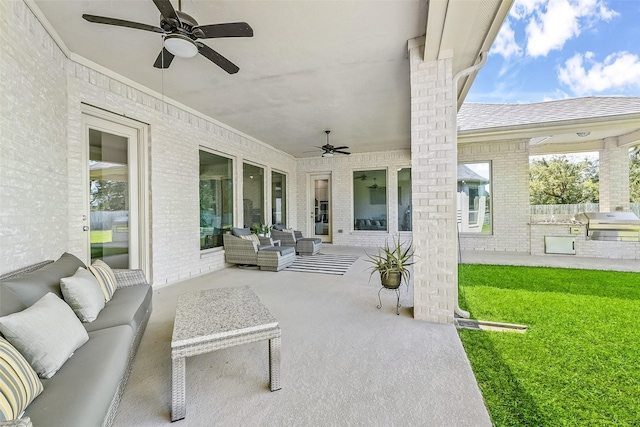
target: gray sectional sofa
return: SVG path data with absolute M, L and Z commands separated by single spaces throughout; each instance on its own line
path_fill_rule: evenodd
M 141 270 L 114 270 L 116 281 L 116 289 L 111 298 L 93 321 L 82 324 L 88 335 L 88 341 L 75 350 L 73 354 L 51 378 L 41 380 L 45 390 L 31 402 L 24 412 L 23 420 L 28 418 L 34 427 L 87 427 L 112 425 L 120 399 L 127 381 L 133 359 L 151 313 L 152 305 L 152 289 Z M 72 276 L 80 267 L 84 267 L 83 262 L 73 255 L 65 253 L 55 262 L 49 261 L 0 277 L 0 317 L 20 312 L 33 304 L 46 294 L 52 293 L 63 299 L 59 279 Z M 0 422 L 0 427 L 20 424 L 9 422 Z M 27 422 L 22 425 L 31 425 Z

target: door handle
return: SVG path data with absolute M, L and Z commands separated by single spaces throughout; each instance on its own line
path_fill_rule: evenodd
M 89 227 L 87 226 L 83 226 L 83 231 L 89 231 Z

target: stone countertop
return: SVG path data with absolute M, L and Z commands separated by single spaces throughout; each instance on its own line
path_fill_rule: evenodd
M 582 226 L 587 225 L 581 222 L 575 221 L 533 221 L 528 223 L 530 224 L 528 225 L 555 225 L 568 226 L 566 225 L 573 226 Z
M 171 347 L 177 348 L 201 342 L 234 337 L 239 335 L 271 329 L 278 326 L 278 321 L 260 301 L 256 294 L 247 286 L 239 288 L 220 288 L 182 294 L 178 296 Z

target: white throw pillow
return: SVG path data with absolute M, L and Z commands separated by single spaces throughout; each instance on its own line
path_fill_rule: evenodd
M 0 318 L 0 331 L 5 337 L 25 358 L 41 378 L 50 378 L 66 361 L 72 355 L 74 351 L 88 341 L 88 334 L 70 307 L 61 299 L 53 293 L 48 293 L 30 307 L 22 311 Z
M 61 279 L 60 284 L 61 289 L 64 299 L 69 305 L 77 316 L 83 322 L 91 322 L 95 320 L 100 312 L 105 307 L 105 300 L 103 292 L 98 281 L 92 273 L 81 267 L 80 266 L 73 276 Z

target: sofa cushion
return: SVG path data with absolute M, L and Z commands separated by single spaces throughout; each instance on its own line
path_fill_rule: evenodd
M 7 314 L 25 309 L 30 306 L 41 298 L 47 293 L 51 292 L 61 298 L 60 279 L 64 277 L 68 277 L 73 275 L 79 267 L 85 267 L 84 263 L 76 257 L 68 253 L 64 253 L 58 260 L 34 271 L 11 279 L 3 280 L 1 286 L 11 291 L 9 294 L 13 300 L 10 308 L 3 302 L 2 314 Z M 1 293 L 4 297 L 5 292 Z
M 112 270 L 104 261 L 97 259 L 88 267 L 90 272 L 94 275 L 98 282 L 102 290 L 106 302 L 110 301 L 116 289 L 117 283 L 115 276 Z
M 257 235 L 255 234 L 248 234 L 246 235 L 241 235 L 239 236 L 241 239 L 251 241 L 255 243 L 259 246 L 260 245 L 260 241 Z
M 322 242 L 323 241 L 319 238 L 302 238 L 297 240 L 302 241 L 312 241 L 314 243 L 318 244 Z
M 9 421 L 17 419 L 31 402 L 36 397 L 43 391 L 43 386 L 37 374 L 25 359 L 9 342 L 0 337 L 0 421 Z
M 64 299 L 69 305 L 77 316 L 82 322 L 90 322 L 96 319 L 99 313 L 103 308 L 105 304 L 104 296 L 100 286 L 97 280 L 92 273 L 81 267 L 80 266 L 73 276 L 61 279 L 60 285 Z
M 248 228 L 239 228 L 236 227 L 232 228 L 232 235 L 237 236 L 235 237 L 240 237 L 244 235 L 248 235 L 252 234 L 250 229 Z
M 111 299 L 93 322 L 83 324 L 86 330 L 90 332 L 119 325 L 128 325 L 137 330 L 145 316 L 147 311 L 151 309 L 152 290 L 151 286 L 147 284 L 118 288 Z
M 73 357 L 52 378 L 43 380 L 45 392 L 35 399 L 25 412 L 25 415 L 30 417 L 34 426 L 61 427 L 75 427 L 100 426 L 105 419 L 120 382 L 127 369 L 131 346 L 135 335 L 129 326 L 119 326 L 89 333 L 89 342 L 76 351 Z
M 63 365 L 76 349 L 83 345 L 88 339 L 87 333 L 79 320 L 68 305 L 53 293 L 48 293 L 30 307 L 20 312 L 5 316 L 0 318 L 0 331 L 11 344 L 20 352 L 39 375 L 44 378 L 50 378 Z
M 264 251 L 269 251 L 278 252 L 282 255 L 293 253 L 295 254 L 295 250 L 293 247 L 283 246 L 265 246 L 267 247 L 263 247 L 259 250 Z

